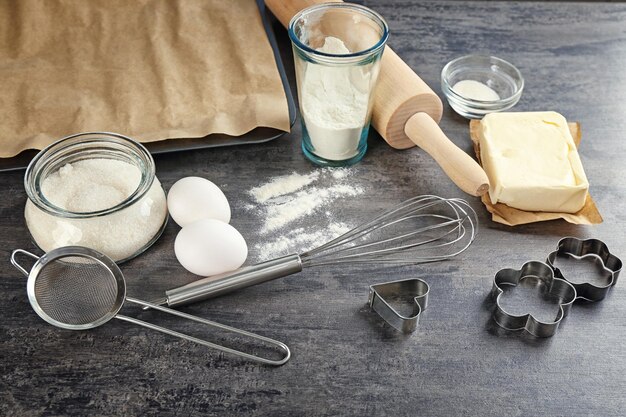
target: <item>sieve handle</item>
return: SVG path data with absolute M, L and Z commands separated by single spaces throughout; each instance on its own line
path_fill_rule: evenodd
M 17 249 L 12 252 L 11 257 L 11 262 L 13 266 L 21 272 L 27 277 L 29 276 L 29 272 L 23 267 L 21 266 L 17 260 L 17 255 L 21 254 L 29 257 L 37 261 L 41 258 L 23 249 Z
M 217 328 L 248 337 L 255 340 L 264 342 L 277 348 L 284 353 L 281 360 L 276 360 L 265 358 L 220 345 L 182 333 L 134 318 L 116 314 L 116 318 L 173 336 L 196 343 L 251 360 L 270 365 L 279 366 L 284 364 L 290 359 L 291 353 L 287 345 L 279 341 L 263 336 L 195 316 L 130 297 L 126 297 L 126 301 L 134 303 L 180 317 L 207 325 L 211 327 Z

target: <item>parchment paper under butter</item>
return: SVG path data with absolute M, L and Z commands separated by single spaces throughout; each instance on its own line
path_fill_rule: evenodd
M 44 0 L 0 0 L 0 157 L 11 157 L 26 149 L 39 149 L 66 135 L 87 131 L 113 131 L 147 142 L 173 138 L 203 137 L 213 132 L 239 136 L 261 125 L 289 132 L 290 126 L 287 102 L 272 50 L 266 35 L 255 0 Z
M 492 216 L 493 221 L 511 226 L 543 221 L 558 219 L 560 218 L 574 224 L 601 224 L 603 220 L 594 202 L 588 192 L 584 207 L 578 213 L 533 212 L 525 211 L 513 208 L 501 203 L 492 204 L 488 193 L 480 197 L 483 203 Z M 470 135 L 479 163 L 481 163 L 480 158 L 479 136 L 480 120 L 470 120 Z M 577 147 L 579 146 L 582 136 L 579 122 L 567 123 L 571 133 Z

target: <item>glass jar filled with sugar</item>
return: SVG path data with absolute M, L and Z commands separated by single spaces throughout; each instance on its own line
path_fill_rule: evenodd
M 88 247 L 102 252 L 117 262 L 123 262 L 140 254 L 155 242 L 161 234 L 167 222 L 167 207 L 165 193 L 155 174 L 154 159 L 143 145 L 120 134 L 95 132 L 78 134 L 61 139 L 39 152 L 27 167 L 24 182 L 28 198 L 25 209 L 26 224 L 35 243 L 45 252 L 59 247 L 75 245 Z

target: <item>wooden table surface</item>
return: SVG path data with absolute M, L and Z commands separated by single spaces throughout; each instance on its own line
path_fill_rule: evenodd
M 352 226 L 378 210 L 420 193 L 467 198 L 479 215 L 480 233 L 469 251 L 448 262 L 401 268 L 362 268 L 348 265 L 321 267 L 182 309 L 187 312 L 280 339 L 292 348 L 293 358 L 279 369 L 255 364 L 115 320 L 92 331 L 74 332 L 57 329 L 39 319 L 26 301 L 25 280 L 8 262 L 12 248 L 34 249 L 23 220 L 24 193 L 21 172 L 0 173 L 0 231 L 3 243 L 0 252 L 0 414 L 9 416 L 160 415 L 344 415 L 619 416 L 626 408 L 626 287 L 620 282 L 603 303 L 576 306 L 554 337 L 542 340 L 500 332 L 491 321 L 488 297 L 495 272 L 504 267 L 519 267 L 527 260 L 544 260 L 562 236 L 601 238 L 616 255 L 626 259 L 626 28 L 626 5 L 618 3 L 490 2 L 468 1 L 368 1 L 364 2 L 385 16 L 391 29 L 390 45 L 441 97 L 440 70 L 451 58 L 470 53 L 489 53 L 514 62 L 525 76 L 526 87 L 516 110 L 555 110 L 583 126 L 580 154 L 604 223 L 596 226 L 575 226 L 559 220 L 511 228 L 492 222 L 478 199 L 466 196 L 451 183 L 429 156 L 419 149 L 395 151 L 372 131 L 369 151 L 362 162 L 350 169 L 349 183 L 364 190 L 359 196 L 339 198 L 318 212 L 292 225 L 312 232 L 324 226 L 325 216 Z M 233 207 L 233 223 L 249 242 L 251 260 L 258 259 L 262 245 L 277 237 L 261 234 L 264 210 L 253 208 L 249 190 L 279 175 L 313 172 L 318 169 L 303 158 L 300 148 L 301 130 L 298 123 L 291 134 L 266 144 L 163 155 L 156 157 L 157 173 L 166 190 L 180 177 L 195 175 L 208 178 L 223 188 Z M 423 277 L 431 286 L 430 305 L 414 335 L 402 336 L 390 331 L 366 305 L 369 284 L 410 277 Z M 171 221 L 162 237 L 148 252 L 122 266 L 132 296 L 150 300 L 166 289 L 195 279 L 177 264 L 172 248 L 178 227 Z M 445 105 L 441 127 L 455 143 L 470 153 L 468 123 Z M 126 307 L 126 313 L 189 331 L 197 328 L 154 313 Z M 275 26 L 289 74 L 294 77 L 286 31 Z M 336 179 L 324 170 L 316 186 L 331 187 Z

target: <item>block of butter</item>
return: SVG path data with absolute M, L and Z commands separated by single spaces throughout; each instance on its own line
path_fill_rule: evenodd
M 527 211 L 540 211 L 574 213 L 580 210 L 584 205 L 589 185 L 579 156 L 565 118 L 557 112 L 511 112 L 509 113 L 492 113 L 485 116 L 480 123 L 479 137 L 480 155 L 483 167 L 490 181 L 489 196 L 493 204 L 499 202 L 515 208 Z

